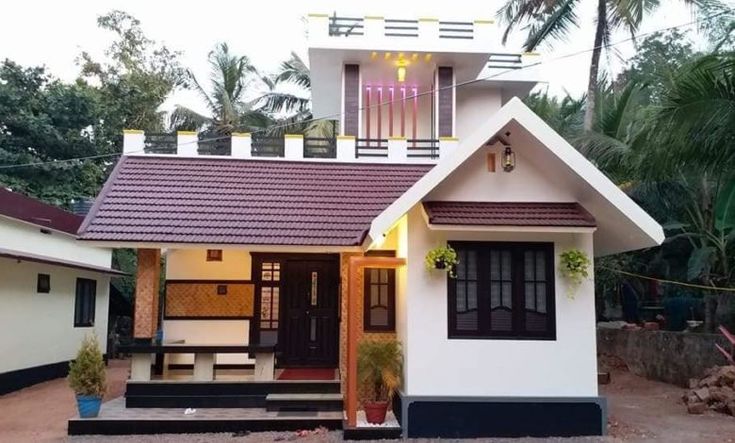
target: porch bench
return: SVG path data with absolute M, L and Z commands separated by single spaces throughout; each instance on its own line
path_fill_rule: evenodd
M 180 342 L 170 343 L 152 343 L 138 343 L 120 346 L 121 352 L 132 353 L 131 380 L 136 381 L 150 381 L 150 354 L 194 354 L 194 368 L 193 381 L 214 381 L 214 369 L 215 355 L 221 353 L 239 354 L 244 353 L 255 354 L 255 372 L 254 377 L 256 381 L 270 381 L 274 380 L 275 345 L 267 345 L 255 344 L 251 345 L 231 344 L 197 344 Z

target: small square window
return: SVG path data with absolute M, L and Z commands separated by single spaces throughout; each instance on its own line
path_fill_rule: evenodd
M 217 285 L 217 294 L 220 295 L 226 295 L 227 293 L 227 285 L 223 285 Z
M 40 272 L 37 276 L 37 293 L 50 293 L 50 274 L 40 274 Z
M 222 250 L 220 249 L 208 249 L 207 252 L 207 261 L 222 261 Z

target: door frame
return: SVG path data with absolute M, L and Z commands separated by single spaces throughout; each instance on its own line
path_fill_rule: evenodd
M 276 252 L 251 252 L 251 280 L 254 285 L 254 303 L 253 318 L 250 324 L 249 333 L 249 341 L 253 344 L 260 344 L 260 312 L 261 306 L 260 295 L 262 284 L 261 266 L 263 262 L 278 261 L 281 265 L 281 275 L 279 283 L 279 309 L 278 342 L 276 346 L 277 357 L 283 340 L 283 326 L 285 312 L 283 308 L 284 298 L 284 287 L 287 277 L 285 273 L 287 261 L 319 261 L 331 263 L 337 272 L 336 313 L 337 326 L 334 340 L 337 351 L 336 360 L 330 367 L 337 367 L 339 363 L 339 344 L 341 316 L 341 262 L 339 253 L 298 253 Z M 290 365 L 287 367 L 317 367 L 312 365 Z M 276 366 L 283 367 L 285 366 L 278 364 L 278 357 Z

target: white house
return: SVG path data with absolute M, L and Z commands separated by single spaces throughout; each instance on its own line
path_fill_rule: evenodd
M 14 192 L 0 188 L 0 326 L 0 394 L 12 391 L 46 380 L 67 375 L 69 361 L 74 358 L 84 336 L 91 333 L 96 334 L 105 353 L 107 333 L 110 276 L 121 274 L 111 268 L 111 250 L 76 242 L 76 231 L 84 218 Z
M 404 353 L 403 385 L 392 409 L 405 437 L 538 436 L 604 434 L 607 408 L 597 389 L 594 282 L 590 277 L 575 290 L 559 272 L 560 253 L 575 249 L 592 258 L 657 245 L 664 239 L 662 228 L 604 175 L 520 101 L 542 77 L 528 55 L 499 53 L 498 29 L 490 20 L 451 21 L 373 17 L 349 18 L 316 14 L 309 17 L 309 50 L 314 116 L 335 120 L 340 133 L 333 140 L 291 134 L 279 139 L 258 134 L 233 134 L 224 155 L 213 155 L 211 143 L 197 140 L 197 134 L 181 132 L 164 140 L 136 131 L 125 131 L 125 152 L 79 231 L 81 240 L 95 246 L 137 248 L 139 261 L 134 334 L 138 341 L 125 407 L 260 407 L 274 428 L 315 425 L 342 427 L 342 395 L 348 432 L 356 428 L 359 407 L 355 344 L 364 337 L 399 339 Z M 295 408 L 303 393 L 340 393 L 338 416 L 298 417 L 298 422 L 268 415 L 265 410 L 288 404 Z M 223 423 L 160 421 L 155 426 L 133 418 L 136 432 L 261 429 L 266 425 L 240 417 Z M 429 249 L 450 244 L 460 254 L 455 277 L 425 267 L 424 259 Z M 70 432 L 127 432 L 124 410 L 114 410 L 104 425 L 78 419 L 70 424 Z M 167 257 L 163 313 L 158 313 L 159 256 Z M 150 372 L 150 353 L 167 354 L 162 376 Z M 336 374 L 332 384 L 312 384 L 325 372 Z M 193 367 L 192 380 L 172 373 Z M 225 378 L 228 370 L 250 371 Z M 153 340 L 161 329 L 164 342 Z

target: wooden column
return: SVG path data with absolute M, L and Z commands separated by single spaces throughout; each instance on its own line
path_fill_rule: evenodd
M 365 267 L 396 268 L 405 265 L 405 258 L 361 256 L 349 257 L 348 272 L 347 331 L 347 362 L 346 411 L 348 426 L 355 427 L 357 415 L 357 351 L 358 321 L 363 312 L 357 312 L 357 297 L 359 276 Z
M 134 338 L 139 339 L 152 339 L 156 334 L 158 323 L 159 286 L 160 278 L 160 249 L 138 249 L 135 301 L 134 308 Z

